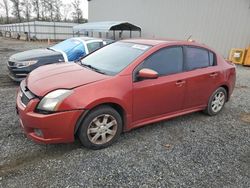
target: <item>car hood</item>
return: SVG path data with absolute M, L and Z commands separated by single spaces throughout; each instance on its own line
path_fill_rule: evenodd
M 36 95 L 41 97 L 45 95 L 51 91 L 58 89 L 70 89 L 95 82 L 105 79 L 110 78 L 110 76 L 104 75 L 83 67 L 75 63 L 61 63 L 59 64 L 55 64 L 43 66 L 36 69 L 29 74 L 26 80 L 26 84 L 29 90 Z
M 13 62 L 23 61 L 30 60 L 38 59 L 38 58 L 50 56 L 59 55 L 62 53 L 54 51 L 53 50 L 45 49 L 33 49 L 35 50 L 30 50 L 18 53 L 15 54 L 11 56 L 9 60 Z

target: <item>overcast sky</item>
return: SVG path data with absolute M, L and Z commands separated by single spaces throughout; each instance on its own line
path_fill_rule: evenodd
M 84 13 L 84 17 L 87 18 L 88 18 L 88 1 L 86 0 L 82 0 L 82 9 Z M 68 0 L 70 1 L 72 0 Z
M 66 0 L 68 1 L 62 0 L 62 1 L 64 5 L 64 7 L 67 7 L 64 12 L 62 9 L 62 14 L 67 14 L 69 18 L 69 16 L 70 16 L 72 12 L 70 8 L 69 9 L 71 2 L 74 0 Z M 81 0 L 82 4 L 81 2 L 81 10 L 82 8 L 84 18 L 88 18 L 88 4 L 87 0 Z M 0 7 L 0 16 L 5 16 L 5 12 L 3 8 Z M 4 0 L 0 0 L 1 5 L 3 1 Z M 12 5 L 11 1 L 10 4 L 11 5 Z M 68 8 L 69 10 L 66 9 Z

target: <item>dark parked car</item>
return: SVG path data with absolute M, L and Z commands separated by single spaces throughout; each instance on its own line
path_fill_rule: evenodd
M 234 65 L 226 61 L 219 55 L 208 47 L 193 42 L 181 41 L 141 40 L 126 40 L 111 44 L 102 48 L 82 59 L 81 64 L 65 64 L 44 66 L 35 70 L 22 82 L 17 97 L 17 109 L 22 127 L 29 138 L 41 143 L 60 143 L 73 142 L 77 134 L 83 145 L 89 148 L 98 149 L 109 146 L 117 139 L 122 131 L 126 131 L 155 122 L 198 111 L 203 111 L 212 116 L 218 114 L 229 100 L 234 88 L 236 75 Z
M 83 37 L 79 37 L 77 38 L 71 38 L 61 42 L 53 46 L 46 49 L 37 49 L 26 51 L 12 55 L 9 59 L 8 64 L 7 62 L 9 73 L 9 77 L 15 81 L 20 81 L 26 77 L 30 72 L 40 66 L 54 63 L 63 62 L 71 62 L 79 59 L 105 45 L 113 41 L 107 40 L 107 41 L 102 39 Z

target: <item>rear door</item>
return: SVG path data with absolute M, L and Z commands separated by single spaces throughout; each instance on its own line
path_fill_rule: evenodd
M 185 87 L 185 81 L 182 80 L 183 74 L 182 75 L 183 67 L 183 48 L 178 46 L 176 47 L 172 47 L 164 48 L 156 52 L 150 56 L 137 68 L 135 73 L 144 68 L 148 68 L 156 71 L 159 75 L 158 79 L 135 80 L 133 84 L 133 120 L 134 122 L 150 118 L 177 111 L 182 109 L 184 99 Z
M 185 98 L 184 107 L 185 109 L 199 107 L 197 106 L 202 106 L 207 105 L 210 96 L 217 87 L 220 80 L 220 76 L 218 67 L 216 63 L 216 55 L 212 52 L 206 49 L 192 46 L 184 46 L 184 66 L 186 73 L 187 88 Z

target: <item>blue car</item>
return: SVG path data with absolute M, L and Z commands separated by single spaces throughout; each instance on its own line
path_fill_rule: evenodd
M 38 49 L 30 50 L 15 54 L 10 57 L 7 63 L 8 68 L 9 72 L 9 77 L 15 81 L 19 82 L 25 78 L 30 72 L 40 66 L 54 63 L 65 62 L 73 62 L 102 47 L 105 45 L 114 42 L 111 40 L 107 40 L 95 38 L 83 37 L 79 37 L 75 38 L 71 38 L 63 41 L 51 47 L 44 49 Z

